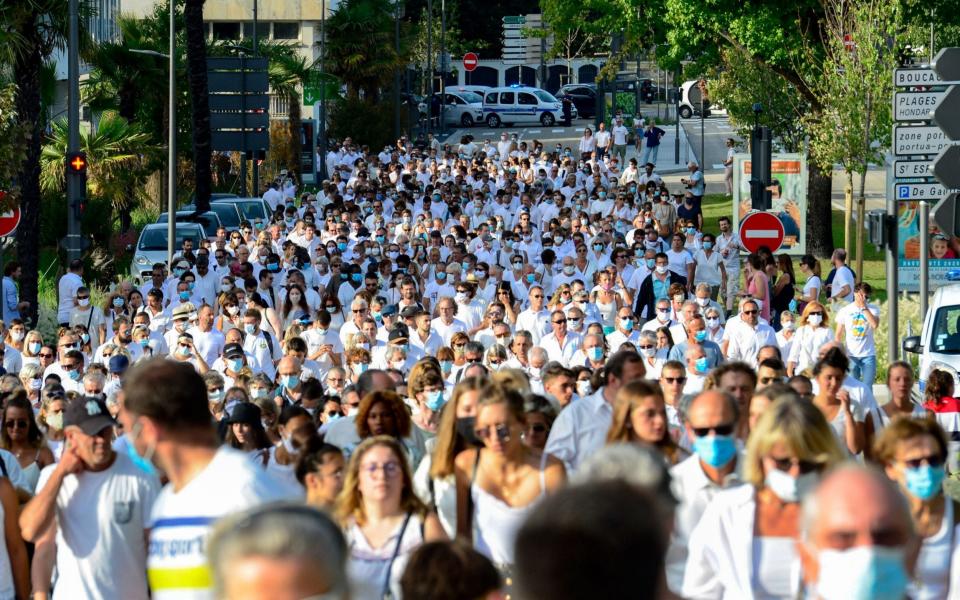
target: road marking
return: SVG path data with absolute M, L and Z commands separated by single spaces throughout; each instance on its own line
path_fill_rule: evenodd
M 562 133 L 566 130 L 562 129 L 551 129 L 552 133 Z
M 582 132 L 586 129 L 584 128 L 575 128 L 574 131 L 578 132 Z
M 725 167 L 726 166 L 721 163 L 721 164 L 714 163 L 712 166 L 713 169 L 721 169 Z
M 775 239 L 780 236 L 780 232 L 777 230 L 749 230 L 741 235 L 746 238 L 755 239 Z
M 537 129 L 535 130 L 527 130 L 526 133 L 532 134 L 537 133 L 541 133 L 541 130 Z

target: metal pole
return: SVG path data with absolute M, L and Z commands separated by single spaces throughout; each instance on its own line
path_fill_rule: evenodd
M 920 249 L 920 259 L 919 263 L 920 269 L 919 296 L 920 294 L 920 311 L 921 319 L 925 318 L 927 311 L 929 292 L 929 233 L 929 204 L 924 201 L 919 201 L 919 207 Z
M 680 165 L 680 89 L 676 86 L 677 76 L 678 74 L 675 70 L 673 78 L 673 85 L 675 96 L 675 115 L 676 119 L 675 128 L 675 164 Z
M 169 34 L 168 63 L 168 172 L 168 204 L 167 208 L 168 216 L 168 245 L 167 250 L 168 266 L 172 272 L 175 237 L 175 219 L 177 204 L 177 189 L 176 136 L 177 129 L 176 122 L 176 49 L 175 0 L 169 0 Z
M 445 136 L 445 112 L 446 108 L 445 97 L 445 86 L 448 63 L 446 55 L 446 25 L 445 0 L 441 0 L 441 41 L 440 64 L 441 79 L 440 86 L 440 100 L 441 104 L 440 115 L 440 134 Z
M 427 68 L 428 74 L 427 76 L 428 88 L 426 96 L 427 100 L 427 110 L 428 114 L 427 123 L 427 133 L 432 132 L 432 108 L 433 82 L 434 72 L 432 36 L 433 32 L 433 0 L 427 0 L 428 10 L 427 29 Z
M 80 151 L 79 132 L 79 99 L 79 60 L 78 56 L 79 34 L 79 0 L 69 0 L 68 89 L 68 154 Z M 66 178 L 67 190 L 67 238 L 66 242 L 67 256 L 70 261 L 81 257 L 80 238 L 81 230 L 77 212 L 80 199 L 82 177 L 68 169 Z
M 540 19 L 540 27 L 541 31 L 540 46 L 540 68 L 539 66 L 540 74 L 540 87 L 546 90 L 548 77 L 546 62 L 545 63 L 546 45 L 545 20 L 541 10 Z
M 393 93 L 394 115 L 394 140 L 399 139 L 401 127 L 400 122 L 400 73 L 399 68 L 395 68 L 393 78 Z M 400 54 L 400 22 L 401 0 L 396 0 L 395 5 L 395 50 L 399 59 Z
M 325 36 L 326 0 L 321 0 L 321 39 L 319 63 L 320 67 L 320 71 L 324 76 L 321 87 L 321 96 L 319 112 L 319 123 L 318 125 L 320 137 L 321 160 L 320 171 L 322 179 L 327 179 L 331 175 L 327 172 L 326 161 L 326 157 L 328 146 L 326 127 L 325 102 L 326 78 L 324 61 L 325 57 L 325 45 L 326 41 Z
M 259 149 L 255 149 L 253 153 L 251 165 L 253 178 L 252 185 L 252 196 L 260 196 L 259 185 L 259 174 L 258 157 Z M 253 56 L 258 57 L 258 0 L 253 0 L 253 33 L 252 37 L 253 49 Z M 301 157 L 297 156 L 294 160 L 299 161 Z M 300 131 L 295 134 L 299 135 Z
M 888 356 L 891 363 L 899 358 L 898 312 L 899 295 L 895 292 L 899 289 L 898 282 L 898 251 L 897 202 L 893 191 L 893 174 L 892 167 L 888 164 L 886 170 L 887 188 L 887 200 L 886 205 L 888 225 L 888 242 L 885 252 L 885 259 L 888 296 Z M 921 234 L 921 238 L 927 236 Z
M 705 171 L 705 134 L 704 130 L 705 116 L 705 87 L 701 89 L 700 106 L 700 131 L 701 135 L 700 142 L 700 153 L 699 160 L 701 172 Z
M 240 55 L 241 77 L 241 88 L 242 92 L 241 97 L 241 152 L 241 197 L 248 197 L 247 178 L 247 159 L 246 122 L 247 107 L 246 109 L 246 67 L 245 63 L 246 53 L 241 51 Z

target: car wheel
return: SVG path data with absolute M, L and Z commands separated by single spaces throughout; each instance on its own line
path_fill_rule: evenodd
M 680 109 L 680 114 L 681 118 L 688 119 L 692 116 L 692 110 L 688 107 L 683 105 Z
M 490 114 L 486 119 L 487 126 L 494 129 L 500 127 L 501 121 L 499 117 L 495 114 Z
M 461 123 L 463 127 L 469 128 L 474 126 L 475 122 L 472 116 L 468 114 L 464 114 L 461 119 Z
M 551 127 L 555 123 L 555 119 L 553 115 L 549 112 L 543 114 L 540 119 L 541 123 L 544 127 Z

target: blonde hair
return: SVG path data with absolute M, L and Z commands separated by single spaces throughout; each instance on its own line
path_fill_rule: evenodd
M 351 518 L 361 527 L 366 521 L 363 500 L 359 487 L 359 479 L 360 463 L 367 452 L 376 447 L 386 447 L 393 453 L 401 470 L 402 488 L 399 506 L 400 510 L 417 514 L 422 517 L 426 515 L 428 509 L 413 491 L 412 475 L 406 451 L 395 438 L 388 436 L 375 436 L 365 440 L 358 445 L 351 456 L 344 479 L 344 486 L 336 502 L 335 515 L 342 525 L 346 525 Z
M 818 309 L 822 314 L 822 320 L 819 327 L 829 327 L 829 313 L 821 303 L 815 300 L 808 303 L 805 307 L 800 316 L 798 326 L 808 325 L 807 324 L 808 315 L 813 311 Z
M 833 433 L 822 412 L 811 401 L 782 398 L 769 406 L 760 417 L 747 442 L 746 457 L 743 473 L 743 480 L 759 488 L 764 485 L 765 477 L 762 459 L 776 444 L 783 443 L 801 460 L 817 462 L 828 468 L 843 461 L 845 457 Z
M 619 389 L 614 400 L 612 421 L 606 437 L 606 445 L 627 442 L 633 442 L 631 419 L 633 411 L 641 408 L 645 401 L 651 398 L 659 401 L 662 415 L 666 424 L 667 418 L 664 398 L 661 389 L 656 385 L 644 380 L 635 380 L 626 384 Z M 657 441 L 655 445 L 672 465 L 676 463 L 680 453 L 680 449 L 671 436 L 667 427 L 662 440 Z

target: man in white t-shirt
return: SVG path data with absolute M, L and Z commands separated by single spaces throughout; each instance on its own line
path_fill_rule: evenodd
M 847 257 L 847 253 L 845 249 L 839 248 L 834 251 L 831 261 L 835 269 L 834 276 L 830 285 L 829 293 L 832 307 L 834 311 L 838 310 L 854 300 L 854 293 L 855 279 L 852 270 L 845 263 Z
M 621 165 L 625 161 L 627 138 L 629 134 L 628 128 L 623 125 L 622 119 L 618 118 L 616 121 L 611 133 L 613 137 L 612 148 L 612 155 L 619 158 Z
M 605 122 L 599 122 L 598 129 L 594 137 L 596 144 L 596 157 L 598 161 L 602 160 L 604 156 L 606 156 L 610 148 L 611 137 L 610 132 L 605 129 Z
M 59 462 L 42 470 L 38 484 L 39 493 L 24 507 L 20 517 L 21 533 L 27 541 L 36 541 L 38 548 L 50 547 L 54 540 L 58 580 L 53 596 L 54 600 L 73 598 L 102 598 L 147 599 L 149 595 L 145 573 L 147 552 L 146 535 L 149 517 L 160 488 L 158 476 L 140 469 L 127 455 L 116 453 L 111 447 L 115 423 L 102 399 L 80 396 L 72 401 L 65 412 L 64 422 L 67 446 Z M 33 590 L 44 594 L 50 590 Z
M 58 302 L 57 321 L 62 328 L 68 326 L 70 315 L 75 305 L 75 298 L 78 289 L 84 285 L 82 278 L 83 272 L 83 262 L 79 259 L 75 259 L 70 263 L 68 272 L 61 277 L 58 283 Z
M 158 496 L 148 523 L 150 536 L 147 570 L 153 600 L 209 599 L 213 597 L 204 546 L 212 524 L 220 517 L 249 507 L 291 497 L 290 488 L 253 462 L 247 455 L 220 445 L 207 405 L 207 390 L 203 380 L 191 366 L 158 358 L 139 363 L 128 371 L 124 384 L 125 400 L 119 416 L 126 432 L 125 441 L 129 454 L 147 469 L 159 468 L 170 480 Z
M 865 281 L 854 285 L 854 301 L 837 312 L 834 318 L 837 324 L 836 339 L 845 346 L 850 362 L 850 375 L 868 386 L 872 386 L 876 376 L 876 348 L 874 334 L 879 324 L 880 308 L 874 304 L 868 304 L 868 300 L 873 288 Z

